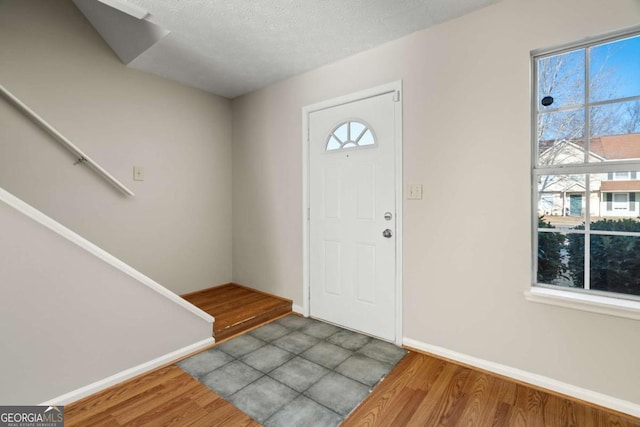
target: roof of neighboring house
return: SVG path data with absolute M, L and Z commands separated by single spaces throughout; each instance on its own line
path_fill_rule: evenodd
M 640 134 L 637 133 L 633 134 L 629 134 L 605 136 L 594 137 L 591 139 L 590 148 L 592 152 L 608 160 L 625 159 L 633 159 L 640 158 Z
M 640 133 L 634 133 L 632 134 L 597 136 L 592 137 L 590 143 L 591 154 L 598 156 L 606 160 L 640 159 Z M 552 141 L 554 140 L 540 141 L 539 148 L 542 156 L 544 152 L 550 149 L 557 143 L 567 143 L 572 145 L 579 149 L 583 149 L 584 143 L 584 139 L 574 139 L 570 140 Z
M 621 180 L 617 181 L 601 181 L 600 192 L 611 192 L 620 191 L 627 192 L 631 191 L 640 192 L 640 180 L 633 180 L 635 181 L 627 180 Z

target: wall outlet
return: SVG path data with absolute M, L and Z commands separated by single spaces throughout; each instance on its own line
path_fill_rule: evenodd
M 144 181 L 144 167 L 134 166 L 133 179 L 136 181 Z
M 407 199 L 414 200 L 421 200 L 423 197 L 423 188 L 422 184 L 412 184 L 408 186 L 408 192 Z

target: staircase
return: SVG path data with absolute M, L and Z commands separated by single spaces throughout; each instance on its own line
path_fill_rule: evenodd
M 9 405 L 46 403 L 52 405 L 65 404 L 172 361 L 212 344 L 211 331 L 213 318 L 154 281 L 1 188 L 0 189 L 0 295 L 0 334 L 3 343 L 0 370 L 0 402 Z
M 292 301 L 252 289 L 236 284 L 232 283 L 183 295 L 183 298 L 215 318 L 214 328 L 214 336 L 217 342 L 229 338 L 286 314 L 292 313 Z

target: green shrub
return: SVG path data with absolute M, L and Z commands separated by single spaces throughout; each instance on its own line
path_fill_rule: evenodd
M 613 292 L 640 295 L 640 238 L 629 236 L 603 235 L 590 234 L 590 288 Z M 584 288 L 584 236 L 580 234 L 568 234 L 569 244 L 569 258 L 568 267 L 575 286 Z M 640 232 L 640 222 L 634 219 L 622 219 L 616 220 L 604 219 L 591 223 L 591 230 L 610 231 Z M 574 228 L 584 230 L 584 224 Z
M 566 269 L 561 260 L 561 251 L 565 239 L 564 235 L 557 233 L 544 233 L 538 233 L 538 254 L 537 283 L 543 283 L 552 284 L 554 279 L 557 279 Z M 539 217 L 538 228 L 554 228 L 550 223 L 545 221 L 542 217 Z

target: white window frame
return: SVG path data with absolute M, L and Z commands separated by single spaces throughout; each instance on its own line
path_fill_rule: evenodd
M 365 121 L 361 119 L 348 119 L 336 125 L 327 137 L 324 153 L 330 153 L 341 152 L 347 150 L 362 149 L 375 148 L 377 145 L 377 137 L 372 127 Z M 358 136 L 351 135 L 351 123 L 357 123 L 365 127 L 363 129 Z M 336 132 L 346 124 L 347 132 L 346 141 L 339 138 Z M 373 143 L 369 144 L 360 144 L 360 142 L 368 132 L 371 136 Z M 340 145 L 340 147 L 334 148 L 329 148 L 329 143 L 331 139 L 335 139 Z M 346 146 L 350 144 L 352 146 Z
M 614 211 L 618 211 L 622 210 L 627 211 L 629 210 L 629 193 L 613 193 L 612 199 L 613 209 Z M 624 196 L 624 201 L 616 201 L 617 195 L 619 199 L 620 197 L 618 196 Z
M 640 26 L 629 30 L 620 31 L 603 36 L 590 38 L 578 43 L 569 44 L 549 49 L 531 51 L 532 79 L 531 107 L 532 121 L 531 132 L 532 160 L 531 173 L 532 195 L 532 261 L 531 286 L 525 293 L 526 299 L 530 301 L 640 320 L 640 296 L 597 291 L 589 289 L 590 280 L 589 251 L 591 234 L 611 234 L 636 237 L 640 238 L 640 232 L 602 232 L 590 230 L 590 197 L 585 197 L 584 213 L 585 217 L 585 230 L 570 230 L 584 235 L 585 258 L 584 273 L 584 289 L 566 287 L 537 283 L 538 241 L 538 181 L 542 175 L 585 174 L 585 194 L 590 194 L 590 174 L 614 174 L 628 172 L 634 170 L 640 172 L 640 160 L 631 160 L 596 162 L 589 163 L 589 151 L 590 107 L 614 102 L 639 100 L 640 96 L 596 102 L 590 102 L 589 89 L 589 48 L 618 40 L 640 35 Z M 574 164 L 538 165 L 538 151 L 537 131 L 539 100 L 537 60 L 572 51 L 585 48 L 585 93 L 584 101 L 581 105 L 585 112 L 585 163 Z
M 614 172 L 613 175 L 613 180 L 615 181 L 626 180 L 630 180 L 630 172 L 628 171 L 621 171 L 619 172 Z

